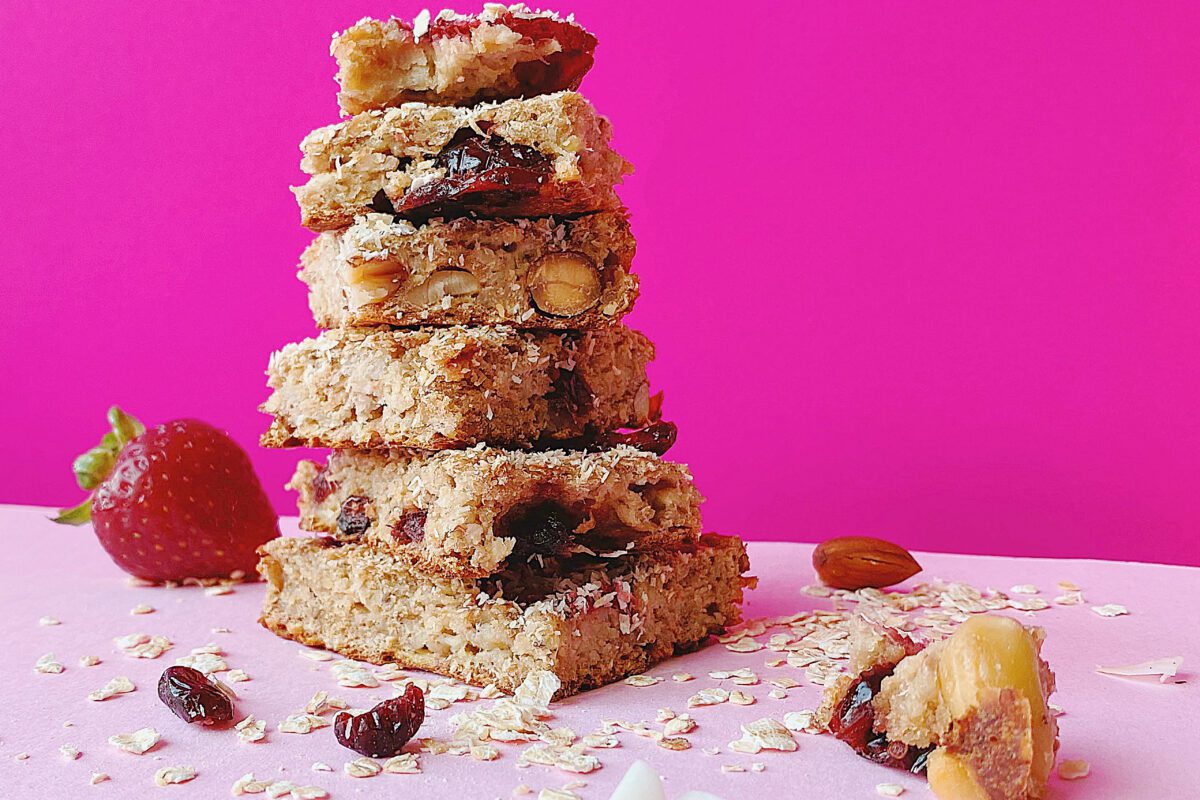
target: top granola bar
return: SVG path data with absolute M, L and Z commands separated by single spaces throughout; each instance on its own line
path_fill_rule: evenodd
M 577 88 L 592 64 L 596 38 L 574 22 L 573 17 L 561 18 L 553 12 L 531 11 L 522 4 L 511 5 L 487 4 L 478 15 L 461 15 L 445 9 L 432 18 L 425 10 L 411 22 L 394 18 L 384 21 L 365 18 L 333 39 L 330 52 L 338 62 L 339 105 L 347 115 L 414 102 L 442 105 L 473 105 L 480 102 L 532 96 Z

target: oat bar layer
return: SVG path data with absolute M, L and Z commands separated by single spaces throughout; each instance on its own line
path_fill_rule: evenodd
M 288 487 L 298 491 L 302 529 L 329 533 L 344 541 L 368 541 L 443 573 L 479 578 L 504 569 L 507 562 L 546 565 L 579 553 L 617 558 L 627 551 L 692 546 L 700 534 L 700 496 L 685 465 L 667 462 L 655 455 L 626 446 L 598 452 L 569 451 L 525 452 L 482 447 L 447 451 L 335 451 L 324 464 L 302 460 Z
M 581 95 L 571 92 L 559 93 L 467 108 L 413 104 L 359 114 L 346 121 L 314 131 L 302 141 L 302 171 L 312 176 L 305 185 L 293 188 L 301 208 L 303 224 L 316 231 L 349 227 L 357 216 L 374 211 L 416 220 L 469 215 L 510 218 L 577 214 L 621 208 L 613 187 L 633 168 L 608 146 L 612 128 Z
M 411 22 L 394 18 L 384 21 L 365 18 L 332 40 L 331 53 L 338 63 L 339 105 L 347 115 L 412 102 L 469 106 L 483 101 L 532 96 L 576 88 L 593 63 L 596 38 L 572 20 L 547 11 L 531 11 L 521 3 L 507 7 L 490 4 L 478 15 L 461 15 L 445 9 L 430 20 L 428 11 Z
M 650 398 L 645 366 L 654 357 L 653 345 L 639 333 L 617 326 L 579 333 L 521 332 L 508 328 L 461 327 L 406 329 L 337 329 L 286 347 L 271 356 L 267 383 L 274 391 L 260 409 L 275 418 L 262 439 L 264 446 L 285 447 L 452 449 L 486 442 L 499 447 L 524 447 L 536 442 L 576 438 L 599 431 L 641 427 L 650 421 Z
M 434 220 L 420 226 L 382 214 L 367 214 L 346 231 L 321 233 L 302 256 L 299 278 L 309 286 L 309 303 L 319 328 L 388 325 L 510 325 L 518 328 L 576 330 L 611 324 L 630 310 L 638 294 L 638 280 L 629 270 L 636 246 L 623 213 L 604 212 L 571 219 L 480 220 L 463 218 L 450 221 Z
M 352 658 L 428 670 L 478 685 L 492 684 L 511 693 L 531 671 L 550 670 L 562 680 L 561 696 L 609 683 L 677 654 L 691 651 L 739 620 L 743 588 L 753 580 L 742 576 L 749 566 L 743 542 L 736 538 L 706 534 L 692 550 L 628 556 L 614 562 L 585 566 L 553 576 L 524 570 L 480 580 L 439 577 L 366 543 L 341 545 L 333 539 L 281 537 L 262 547 L 259 569 L 268 584 L 260 623 L 277 634 L 308 645 L 325 647 Z

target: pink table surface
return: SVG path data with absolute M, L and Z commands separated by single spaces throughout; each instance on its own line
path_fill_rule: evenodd
M 517 769 L 517 755 L 525 745 L 501 745 L 502 758 L 486 764 L 466 757 L 422 755 L 423 774 L 350 778 L 340 770 L 353 754 L 337 745 L 329 727 L 308 735 L 281 734 L 273 728 L 286 715 L 300 710 L 315 691 L 323 688 L 361 708 L 392 694 L 387 683 L 376 689 L 338 687 L 325 665 L 299 657 L 299 645 L 272 636 L 255 623 L 264 587 L 246 584 L 227 596 L 207 596 L 200 588 L 130 588 L 86 530 L 63 529 L 45 521 L 46 509 L 0 505 L 0 526 L 6 546 L 0 590 L 4 647 L 0 649 L 0 793 L 6 797 L 224 797 L 243 773 L 321 786 L 334 798 L 414 797 L 507 798 L 519 783 L 537 790 L 583 780 L 582 798 L 606 798 L 633 759 L 646 759 L 664 775 L 668 798 L 699 788 L 729 799 L 745 797 L 873 798 L 878 782 L 900 782 L 912 797 L 930 797 L 922 780 L 867 763 L 827 736 L 798 735 L 798 752 L 743 755 L 727 749 L 741 722 L 816 706 L 820 690 L 806 683 L 781 700 L 768 698 L 769 684 L 742 688 L 758 698 L 756 705 L 687 709 L 686 698 L 702 687 L 716 684 L 707 671 L 748 666 L 765 679 L 787 675 L 803 682 L 801 669 L 765 667 L 770 651 L 738 655 L 718 645 L 658 666 L 650 674 L 693 673 L 698 680 L 639 688 L 618 684 L 554 704 L 555 723 L 587 734 L 604 718 L 653 721 L 659 706 L 689 711 L 699 722 L 690 752 L 671 752 L 626 732 L 618 749 L 598 751 L 604 767 L 583 777 L 537 766 Z M 1024 614 L 1047 629 L 1046 655 L 1058 676 L 1062 757 L 1087 759 L 1092 775 L 1071 783 L 1054 778 L 1052 798 L 1180 798 L 1196 796 L 1196 723 L 1200 702 L 1192 672 L 1200 657 L 1195 601 L 1200 595 L 1200 569 L 1116 562 L 921 554 L 925 575 L 1003 589 L 1031 582 L 1052 598 L 1061 579 L 1081 585 L 1089 604 Z M 257 744 L 240 744 L 233 733 L 183 725 L 160 704 L 153 689 L 162 670 L 191 649 L 215 641 L 225 649 L 230 666 L 248 671 L 253 680 L 237 684 L 238 712 L 268 720 L 268 740 Z M 752 570 L 762 580 L 748 598 L 747 615 L 757 617 L 829 606 L 800 590 L 812 580 L 808 544 L 752 543 Z M 1184 655 L 1183 684 L 1124 679 L 1097 674 L 1094 667 Z M 167 635 L 175 647 L 157 660 L 129 659 L 114 650 L 113 637 L 136 632 Z M 152 725 L 164 735 L 161 745 L 141 757 L 119 752 L 105 742 L 110 735 Z M 191 764 L 200 774 L 191 783 L 158 789 L 151 778 L 161 766 Z M 97 704 L 85 696 L 117 675 L 129 675 L 137 691 Z M 461 703 L 429 714 L 421 736 L 446 736 L 452 715 L 469 707 Z M 62 674 L 37 674 L 33 663 L 50 651 L 67 667 Z M 1103 619 L 1088 608 L 1103 603 L 1123 603 L 1130 615 Z M 764 763 L 763 772 L 724 773 L 720 765 Z M 57 749 L 67 743 L 83 751 L 79 760 L 66 761 Z M 83 668 L 77 661 L 85 653 L 101 656 L 103 664 Z M 131 617 L 130 609 L 140 603 L 153 605 L 156 613 Z M 108 772 L 111 781 L 88 787 L 91 772 Z M 311 772 L 315 760 L 334 766 L 334 773 Z M 56 627 L 38 624 L 43 615 L 62 620 Z M 720 755 L 704 755 L 708 746 L 721 747 Z

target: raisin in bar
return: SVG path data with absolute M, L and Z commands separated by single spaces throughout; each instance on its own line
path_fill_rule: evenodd
M 303 224 L 317 231 L 348 227 L 358 216 L 374 211 L 420 221 L 473 214 L 509 218 L 577 214 L 622 208 L 613 188 L 632 167 L 609 147 L 610 125 L 583 97 L 571 91 L 467 108 L 410 104 L 381 111 L 365 112 L 343 122 L 314 131 L 302 142 L 302 170 L 312 176 L 305 185 L 293 188 L 301 207 Z
M 460 327 L 407 329 L 350 328 L 327 331 L 315 338 L 286 346 L 270 358 L 268 384 L 274 391 L 260 410 L 275 417 L 261 443 L 271 447 L 375 448 L 390 447 L 449 449 L 487 442 L 495 446 L 524 447 L 536 442 L 579 438 L 595 432 L 641 427 L 650 422 L 651 406 L 645 368 L 654 355 L 653 345 L 642 335 L 619 325 L 585 332 L 522 332 L 507 328 Z
M 596 38 L 568 17 L 564 19 L 549 11 L 531 11 L 521 3 L 507 7 L 490 3 L 478 15 L 460 15 L 446 9 L 431 19 L 427 10 L 411 22 L 394 18 L 384 21 L 365 18 L 332 40 L 331 53 L 338 63 L 339 105 L 345 113 L 352 114 L 413 102 L 470 106 L 484 101 L 528 97 L 577 88 L 592 64 Z
M 447 451 L 335 451 L 324 464 L 302 460 L 289 486 L 298 494 L 302 529 L 333 534 L 343 541 L 370 541 L 420 563 L 424 568 L 471 577 L 481 577 L 503 569 L 507 560 L 546 567 L 556 560 L 581 553 L 617 559 L 627 551 L 692 545 L 700 534 L 700 496 L 686 467 L 627 446 L 592 453 L 558 450 L 539 453 L 481 447 Z
M 604 212 L 571 219 L 480 220 L 463 218 L 450 221 L 435 220 L 420 226 L 379 213 L 361 217 L 346 231 L 321 233 L 302 256 L 300 278 L 309 288 L 309 303 L 319 328 L 380 325 L 504 325 L 532 329 L 585 329 L 613 323 L 630 310 L 638 294 L 638 279 L 628 271 L 636 246 L 623 213 Z
M 706 534 L 691 549 L 632 555 L 608 562 L 585 562 L 556 574 L 520 569 L 477 580 L 436 576 L 368 543 L 343 544 L 332 539 L 288 537 L 275 539 L 260 549 L 259 570 L 268 583 L 261 623 L 276 634 L 308 645 L 325 647 L 352 658 L 428 670 L 478 685 L 493 684 L 510 693 L 533 671 L 550 670 L 563 682 L 558 697 L 609 683 L 680 653 L 691 651 L 739 620 L 743 589 L 754 581 L 742 575 L 749 567 L 744 545 L 738 538 Z

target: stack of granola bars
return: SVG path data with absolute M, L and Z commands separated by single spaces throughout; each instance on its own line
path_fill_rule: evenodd
M 558 674 L 564 695 L 613 681 L 701 643 L 738 619 L 748 562 L 740 539 L 700 533 L 699 496 L 686 467 L 660 458 L 676 436 L 646 382 L 652 343 L 619 323 L 637 298 L 637 278 L 629 272 L 635 244 L 614 187 L 631 168 L 609 145 L 610 126 L 575 89 L 591 65 L 596 39 L 571 19 L 518 7 L 487 6 L 481 14 L 361 21 L 333 41 L 345 121 L 312 132 L 301 145 L 308 183 L 295 189 L 305 225 L 320 234 L 303 255 L 301 273 L 321 335 L 284 348 L 270 359 L 267 446 L 333 448 L 326 463 L 302 462 L 290 485 L 300 496 L 301 527 L 321 536 L 275 540 L 264 548 L 260 570 L 270 583 L 261 622 L 280 635 L 372 662 L 393 662 L 511 691 L 536 669 Z

